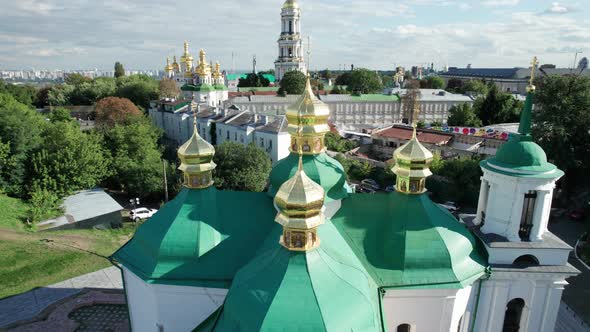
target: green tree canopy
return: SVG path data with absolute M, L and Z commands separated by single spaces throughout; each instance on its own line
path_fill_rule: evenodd
M 89 83 L 93 80 L 92 79 L 82 75 L 78 73 L 69 73 L 65 78 L 65 83 L 71 85 L 77 86 L 83 83 Z
M 306 75 L 299 71 L 288 71 L 283 77 L 280 83 L 280 87 L 288 94 L 302 94 L 304 90 L 306 82 Z
M 9 83 L 5 83 L 4 81 L 0 80 L 0 93 L 6 93 L 11 95 L 15 100 L 24 105 L 31 106 L 36 103 L 37 97 L 37 91 L 34 86 L 28 85 L 17 85 Z
M 259 74 L 250 73 L 244 78 L 240 78 L 238 83 L 238 87 L 267 87 L 270 85 L 270 81 L 265 77 L 264 76 L 262 72 L 258 73 Z
M 121 77 L 117 79 L 117 87 L 116 96 L 129 99 L 136 105 L 148 110 L 150 101 L 158 98 L 159 93 L 158 88 L 159 90 L 158 82 L 152 78 L 145 75 L 131 75 L 129 76 Z
M 463 84 L 460 91 L 462 93 L 468 94 L 472 94 L 476 96 L 483 96 L 487 95 L 490 90 L 491 87 L 483 81 L 481 80 L 470 80 Z M 495 86 L 493 83 L 491 85 Z
M 325 137 L 325 143 L 328 150 L 339 152 L 347 152 L 359 146 L 359 143 L 355 141 L 344 139 L 337 134 L 332 132 L 328 132 Z
M 352 73 L 350 72 L 344 72 L 337 77 L 336 80 L 335 84 L 341 86 L 346 86 L 350 84 L 351 76 L 352 78 Z
M 463 204 L 467 204 L 474 207 L 476 206 L 481 182 L 480 180 L 482 173 L 479 164 L 482 159 L 476 158 L 468 158 L 466 157 L 448 160 L 442 160 L 438 154 L 436 154 L 430 168 L 434 174 L 442 177 L 449 181 L 445 185 L 449 196 L 442 198 L 456 201 Z
M 9 94 L 5 93 L 0 93 L 0 142 L 9 145 L 9 151 L 5 152 L 4 161 L 0 175 L 0 190 L 14 196 L 24 197 L 27 193 L 24 187 L 26 167 L 32 151 L 38 148 L 42 141 L 41 137 L 41 133 L 47 124 L 43 117 L 36 112 L 25 105 L 19 102 Z
M 466 103 L 456 105 L 450 108 L 449 111 L 448 125 L 453 126 L 481 127 L 482 121 L 478 118 L 473 109 L 472 106 Z
M 49 115 L 49 119 L 52 123 L 59 122 L 72 122 L 75 120 L 71 117 L 71 113 L 68 109 L 61 107 L 57 107 L 53 109 Z
M 349 84 L 347 88 L 349 92 L 356 93 L 366 94 L 377 93 L 381 93 L 383 89 L 383 86 L 378 74 L 374 71 L 362 68 L 352 71 Z
M 500 92 L 495 85 L 491 85 L 486 96 L 479 97 L 474 103 L 473 107 L 478 117 L 481 119 L 484 126 L 503 123 L 511 123 L 518 122 L 523 107 L 523 103 L 510 94 Z
M 246 146 L 233 142 L 224 142 L 216 147 L 216 153 L 213 161 L 217 164 L 214 174 L 215 186 L 220 189 L 239 191 L 249 191 L 260 192 L 264 191 L 271 169 L 271 161 L 264 151 L 251 144 Z
M 463 86 L 464 84 L 462 80 L 460 79 L 455 78 L 451 78 L 448 82 L 446 87 L 446 91 L 452 92 L 455 93 L 462 93 L 463 91 Z
M 125 75 L 125 70 L 121 62 L 116 62 L 114 66 L 114 77 L 117 78 L 124 77 Z
M 54 193 L 60 198 L 78 190 L 92 188 L 102 181 L 108 174 L 109 159 L 104 149 L 101 136 L 95 133 L 85 133 L 81 131 L 75 122 L 69 122 L 57 121 L 47 126 L 41 135 L 42 143 L 32 156 L 29 175 L 29 191 L 45 190 Z
M 111 175 L 106 182 L 107 185 L 123 189 L 130 195 L 141 197 L 155 196 L 163 192 L 162 154 L 157 144 L 162 132 L 155 127 L 145 118 L 137 117 L 133 122 L 122 125 L 118 124 L 104 130 L 105 145 L 109 151 L 112 160 L 111 169 Z
M 434 89 L 443 89 L 445 85 L 445 83 L 443 79 L 437 76 L 430 76 L 425 79 L 420 80 L 420 84 L 421 88 Z
M 590 78 L 583 76 L 563 76 L 553 75 L 540 79 L 537 93 L 535 98 L 536 106 L 533 115 L 533 136 L 538 143 L 545 151 L 549 159 L 553 161 L 559 168 L 565 171 L 566 175 L 565 180 L 569 192 L 577 187 L 587 185 L 590 181 L 590 130 Z

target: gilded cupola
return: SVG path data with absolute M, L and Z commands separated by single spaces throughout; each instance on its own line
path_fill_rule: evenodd
M 201 77 L 211 75 L 211 68 L 207 62 L 206 59 L 206 53 L 202 48 L 199 53 L 199 60 L 197 65 L 195 69 L 196 74 L 197 74 Z
M 180 66 L 178 62 L 177 63 L 177 59 L 175 55 L 173 58 L 173 63 L 172 65 L 174 72 L 178 73 L 179 71 L 180 73 Z
M 285 9 L 298 9 L 299 7 L 299 3 L 298 5 L 297 0 L 286 0 L 284 3 L 282 8 Z
M 405 144 L 394 151 L 394 158 L 395 164 L 392 169 L 393 173 L 397 175 L 396 184 L 396 191 L 409 194 L 423 194 L 426 190 L 425 185 L 425 181 L 432 173 L 429 168 L 433 158 L 433 154 L 425 147 L 420 143 L 417 137 L 416 125 L 414 122 L 412 138 Z M 419 102 L 417 99 L 414 106 L 414 119 L 417 119 L 419 110 Z
M 320 243 L 317 233 L 317 227 L 324 223 L 323 209 L 325 192 L 321 186 L 308 177 L 303 169 L 302 154 L 300 149 L 298 168 L 294 176 L 284 183 L 279 189 L 275 197 L 275 203 L 279 211 L 276 217 L 275 221 L 283 226 L 283 234 L 279 242 L 286 248 L 293 251 L 306 251 L 318 247 Z
M 178 169 L 183 172 L 184 178 L 184 186 L 190 188 L 197 188 L 197 189 L 210 187 L 213 183 L 212 172 L 217 165 L 213 162 L 213 157 L 215 153 L 214 147 L 199 135 L 197 125 L 196 112 L 193 120 L 194 124 L 194 132 L 190 139 L 178 149 L 178 156 L 181 161 L 181 165 Z
M 216 62 L 215 66 L 215 70 L 213 74 L 213 76 L 216 81 L 220 79 L 222 76 L 220 69 L 220 65 L 219 62 Z
M 299 98 L 296 103 L 287 108 L 286 115 L 288 122 L 288 131 L 291 136 L 291 152 L 299 151 L 300 145 L 303 155 L 319 154 L 325 151 L 324 137 L 330 130 L 328 123 L 330 112 L 328 105 L 319 100 L 314 94 L 311 85 L 310 80 L 308 75 L 303 94 Z M 298 132 L 301 125 L 301 136 Z
M 174 70 L 174 69 L 171 63 L 170 62 L 170 58 L 168 57 L 167 56 L 166 61 L 165 71 L 167 74 L 171 74 Z

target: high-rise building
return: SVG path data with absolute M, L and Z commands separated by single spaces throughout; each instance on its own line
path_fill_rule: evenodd
M 278 42 L 279 56 L 275 63 L 275 74 L 277 81 L 281 80 L 286 72 L 294 70 L 306 72 L 306 65 L 304 60 L 301 33 L 301 11 L 296 0 L 286 0 L 281 11 L 281 34 Z

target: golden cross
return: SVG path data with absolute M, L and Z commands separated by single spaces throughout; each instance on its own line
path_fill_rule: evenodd
M 530 85 L 533 86 L 533 82 L 534 82 L 536 66 L 539 64 L 538 58 L 535 56 L 532 61 L 531 63 L 532 65 L 531 72 Z

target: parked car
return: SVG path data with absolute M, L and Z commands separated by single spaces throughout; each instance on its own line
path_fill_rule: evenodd
M 158 210 L 154 209 L 150 209 L 142 207 L 143 208 L 137 208 L 130 211 L 130 219 L 136 222 L 140 220 L 148 219 L 149 218 L 153 216 Z
M 386 192 L 393 192 L 397 189 L 395 189 L 395 185 L 389 185 L 391 186 L 387 186 L 385 189 Z
M 576 209 L 569 212 L 568 214 L 568 218 L 571 220 L 576 221 L 580 221 L 586 218 L 586 213 L 584 209 L 580 208 L 581 209 Z
M 381 189 L 379 185 L 375 180 L 371 179 L 365 179 L 361 181 L 361 186 L 366 187 L 364 188 L 370 189 L 374 191 L 377 191 Z
M 440 206 L 452 212 L 457 212 L 459 209 L 459 207 L 455 202 L 449 201 L 442 204 L 437 204 Z
M 364 186 L 360 186 L 356 188 L 356 192 L 359 193 L 365 193 L 374 194 L 375 192 L 375 190 L 373 190 Z

